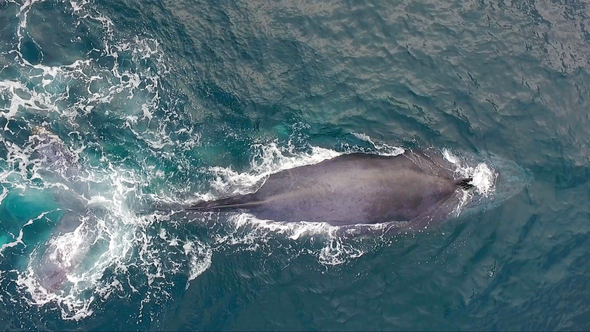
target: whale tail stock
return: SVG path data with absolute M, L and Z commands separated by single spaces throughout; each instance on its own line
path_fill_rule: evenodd
M 471 181 L 472 183 L 473 179 L 472 177 L 470 177 L 466 178 L 460 179 L 455 182 L 455 184 L 465 190 L 468 190 L 474 188 L 474 185 L 470 183 Z
M 255 198 L 254 194 L 248 194 L 244 195 L 241 195 L 224 198 L 218 200 L 197 202 L 199 203 L 190 205 L 178 204 L 168 204 L 164 206 L 154 206 L 155 210 L 160 211 L 171 211 L 175 210 L 186 211 L 213 212 L 228 211 L 232 211 L 249 208 L 256 206 L 261 202 Z
M 206 201 L 200 202 L 184 208 L 184 210 L 201 211 L 228 211 L 254 207 L 260 203 L 255 197 L 254 194 L 248 194 L 244 195 L 233 196 L 213 201 Z

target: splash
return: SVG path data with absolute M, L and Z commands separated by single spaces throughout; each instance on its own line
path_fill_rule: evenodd
M 356 137 L 371 144 L 376 150 L 380 155 L 393 156 L 399 155 L 405 152 L 404 148 L 395 146 L 392 146 L 382 142 L 376 142 L 371 139 L 368 135 L 361 133 L 351 133 Z
M 533 180 L 528 172 L 513 162 L 492 154 L 477 157 L 473 156 L 459 156 L 446 149 L 443 152 L 443 157 L 457 167 L 455 171 L 459 177 L 469 177 L 473 178 L 472 183 L 477 190 L 470 192 L 465 191 L 459 212 L 465 215 L 478 211 L 496 207 L 503 203 L 503 202 L 517 194 Z
M 444 158 L 456 166 L 455 172 L 462 178 L 470 177 L 474 180 L 470 183 L 474 185 L 478 193 L 487 197 L 488 196 L 493 194 L 497 177 L 497 173 L 493 170 L 485 163 L 479 163 L 474 167 L 469 165 L 466 160 L 462 160 L 447 149 L 443 149 L 443 154 Z

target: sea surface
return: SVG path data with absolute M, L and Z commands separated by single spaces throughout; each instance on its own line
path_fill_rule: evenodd
M 397 0 L 393 1 L 245 0 L 0 0 L 0 331 L 11 330 L 356 330 L 590 330 L 590 3 L 578 0 Z M 473 176 L 476 188 L 449 221 L 421 230 L 396 234 L 377 231 L 350 237 L 325 223 L 265 221 L 244 213 L 174 213 L 152 209 L 159 204 L 185 204 L 255 191 L 271 173 L 353 152 L 393 155 L 416 149 L 435 151 L 454 164 L 456 176 Z

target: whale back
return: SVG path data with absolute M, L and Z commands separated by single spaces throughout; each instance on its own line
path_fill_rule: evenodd
M 466 179 L 454 180 L 452 171 L 439 161 L 424 154 L 409 151 L 399 156 L 383 156 L 357 153 L 342 155 L 316 164 L 287 169 L 271 175 L 255 193 L 223 199 L 217 201 L 200 203 L 188 208 L 192 210 L 209 211 L 230 211 L 241 210 L 249 212 L 262 219 L 291 222 L 304 221 L 314 221 L 327 222 L 334 225 L 369 224 L 393 221 L 411 221 L 429 215 L 447 215 L 435 209 L 449 209 L 444 203 L 451 200 L 457 190 L 469 186 Z M 448 202 L 449 207 L 455 202 Z

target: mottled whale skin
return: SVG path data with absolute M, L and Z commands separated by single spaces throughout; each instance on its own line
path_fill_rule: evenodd
M 419 225 L 433 221 L 441 221 L 448 218 L 459 202 L 460 191 L 472 189 L 471 178 L 454 179 L 451 165 L 435 154 L 408 151 L 396 156 L 386 156 L 358 153 L 346 154 L 315 164 L 284 170 L 269 176 L 265 183 L 254 193 L 226 198 L 214 201 L 203 202 L 185 208 L 186 210 L 207 211 L 239 211 L 248 212 L 261 219 L 291 222 L 307 221 L 312 222 L 326 222 L 332 225 L 343 226 L 358 224 L 373 224 L 394 221 L 413 223 Z

